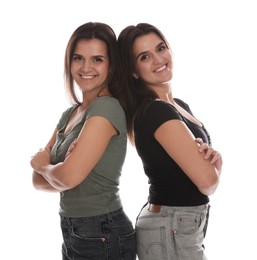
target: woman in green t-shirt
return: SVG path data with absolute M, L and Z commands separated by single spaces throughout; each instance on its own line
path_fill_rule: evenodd
M 111 259 L 115 260 L 122 259 L 129 260 L 136 259 L 135 240 L 135 232 L 131 222 L 123 210 L 119 194 L 119 180 L 126 153 L 127 138 L 125 114 L 118 100 L 120 91 L 120 68 L 118 56 L 116 35 L 108 25 L 101 23 L 93 23 L 89 22 L 77 28 L 72 35 L 67 45 L 65 57 L 65 75 L 67 91 L 71 100 L 72 104 L 62 115 L 53 134 L 45 148 L 36 153 L 31 160 L 31 165 L 33 169 L 33 184 L 36 189 L 47 191 L 55 191 L 60 192 L 60 207 L 61 225 L 63 236 L 62 256 L 64 260 L 73 259 Z M 76 85 L 82 93 L 82 102 L 76 94 Z M 73 148 L 71 153 L 68 152 L 70 146 L 76 139 L 76 144 Z

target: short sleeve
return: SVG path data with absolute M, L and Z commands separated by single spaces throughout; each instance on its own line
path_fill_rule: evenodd
M 181 116 L 175 107 L 170 104 L 167 103 L 162 101 L 154 101 L 149 107 L 137 120 L 137 122 L 135 125 L 136 128 L 147 129 L 147 132 L 151 135 L 153 135 L 158 128 L 164 123 L 170 120 L 174 120 L 175 119 L 179 120 L 183 120 Z M 137 131 L 137 129 L 134 130 Z
M 118 100 L 112 97 L 106 96 L 102 96 L 104 97 L 98 97 L 92 104 L 88 109 L 87 113 L 86 118 L 87 119 L 93 116 L 101 116 L 105 118 L 112 123 L 113 126 L 120 132 L 126 132 L 126 120 L 124 111 L 120 104 Z

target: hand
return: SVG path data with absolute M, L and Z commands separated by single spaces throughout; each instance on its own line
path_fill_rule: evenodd
M 195 140 L 199 145 L 199 152 L 204 154 L 204 159 L 209 160 L 215 167 L 220 173 L 221 169 L 223 163 L 221 155 L 218 151 L 215 150 L 206 143 L 205 144 L 201 138 L 196 138 Z
M 67 154 L 66 152 L 65 158 L 67 158 L 71 153 L 74 149 L 78 142 L 76 138 L 71 144 L 68 149 Z
M 36 172 L 40 173 L 39 171 L 41 167 L 46 165 L 50 164 L 50 152 L 46 149 L 40 149 L 32 158 L 30 162 L 30 163 L 32 167 Z

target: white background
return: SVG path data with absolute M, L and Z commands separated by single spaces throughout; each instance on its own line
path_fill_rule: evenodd
M 205 243 L 209 260 L 234 260 L 257 259 L 256 246 L 257 219 L 256 206 L 256 132 L 256 89 L 257 85 L 256 72 L 257 51 L 256 28 L 257 21 L 255 1 L 245 0 L 240 1 L 234 0 L 196 0 L 158 1 L 144 0 L 134 1 L 102 0 L 94 1 L 80 0 L 66 1 L 9 0 L 0 2 L 0 57 L 1 93 L 0 100 L 1 172 L 0 201 L 1 245 L 0 258 L 7 260 L 21 259 L 54 260 L 60 259 L 61 234 L 59 224 L 58 208 L 59 194 L 36 191 L 31 184 L 31 169 L 29 163 L 31 155 L 48 141 L 63 110 L 69 106 L 63 86 L 63 67 L 64 53 L 69 37 L 78 26 L 89 21 L 107 22 L 118 34 L 126 25 L 148 22 L 160 28 L 169 41 L 173 51 L 175 68 L 174 72 L 173 87 L 174 96 L 182 99 L 189 104 L 196 117 L 203 122 L 211 134 L 214 148 L 222 152 L 224 164 L 220 186 L 211 199 L 211 213 L 207 237 Z M 147 199 L 148 185 L 135 150 L 129 146 L 121 182 L 121 194 L 125 210 L 134 223 L 140 209 Z

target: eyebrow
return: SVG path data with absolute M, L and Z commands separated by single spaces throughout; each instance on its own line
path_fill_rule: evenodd
M 147 54 L 148 51 L 146 51 L 139 53 L 136 57 L 137 60 L 141 55 Z M 164 41 L 161 41 L 156 47 L 157 50 L 161 45 L 165 44 L 166 47 L 166 45 Z
M 109 57 L 101 54 L 95 54 L 97 55 L 92 55 L 92 57 L 100 57 L 104 58 Z M 77 55 L 75 56 L 85 57 L 81 54 L 75 53 L 72 55 L 74 56 Z
M 139 53 L 136 57 L 136 60 L 141 56 L 147 53 L 147 51 Z

